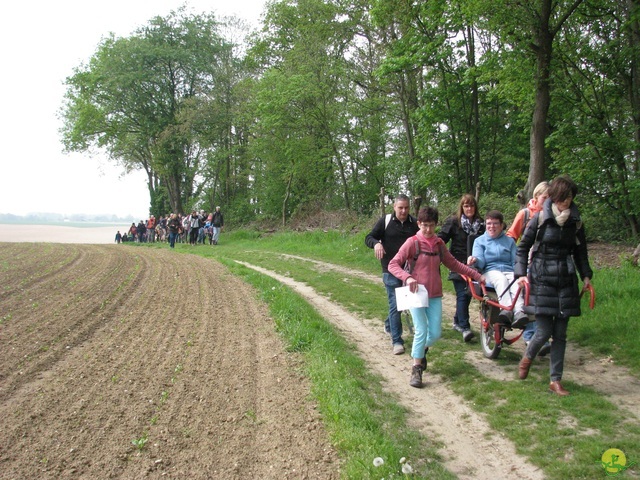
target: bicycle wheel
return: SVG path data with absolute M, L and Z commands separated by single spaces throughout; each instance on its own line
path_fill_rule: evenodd
M 491 359 L 495 359 L 498 357 L 502 347 L 501 342 L 496 342 L 496 333 L 494 328 L 498 328 L 499 338 L 503 338 L 505 327 L 499 324 L 491 324 L 488 322 L 482 322 L 481 341 L 484 357 Z

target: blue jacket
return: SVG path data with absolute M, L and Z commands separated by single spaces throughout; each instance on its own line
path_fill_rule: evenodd
M 503 272 L 513 272 L 516 256 L 517 247 L 513 239 L 507 236 L 504 231 L 496 238 L 491 238 L 487 231 L 481 236 L 475 240 L 472 251 L 472 256 L 476 258 L 477 260 L 474 266 L 478 268 L 482 272 L 497 270 Z

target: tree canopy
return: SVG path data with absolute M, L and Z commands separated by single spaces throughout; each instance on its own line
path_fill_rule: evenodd
M 341 209 L 368 214 L 376 210 L 381 189 L 390 197 L 403 191 L 437 205 L 478 189 L 486 195 L 513 199 L 520 190 L 526 200 L 538 182 L 567 172 L 580 184 L 583 210 L 623 236 L 637 236 L 640 207 L 639 157 L 640 153 L 639 1 L 595 0 L 432 0 L 423 3 L 404 0 L 284 0 L 268 2 L 261 28 L 238 40 L 238 23 L 232 19 L 218 20 L 212 15 L 192 15 L 183 8 L 163 18 L 154 18 L 127 38 L 106 37 L 87 64 L 79 66 L 67 80 L 63 135 L 66 149 L 76 151 L 102 150 L 127 170 L 144 169 L 149 179 L 151 213 L 181 212 L 196 205 L 211 209 L 219 204 L 240 221 L 269 217 L 286 223 L 294 214 L 321 209 Z

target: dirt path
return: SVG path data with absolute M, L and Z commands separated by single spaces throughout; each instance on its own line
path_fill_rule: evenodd
M 416 389 L 408 385 L 410 362 L 408 356 L 394 356 L 389 353 L 388 341 L 381 329 L 372 322 L 366 323 L 318 294 L 311 288 L 304 284 L 262 268 L 241 262 L 244 265 L 270 276 L 287 285 L 306 298 L 324 317 L 330 321 L 352 342 L 356 345 L 361 356 L 374 371 L 384 379 L 384 387 L 412 412 L 413 427 L 429 436 L 437 436 L 444 444 L 443 456 L 447 468 L 462 479 L 492 478 L 513 479 L 544 479 L 542 472 L 516 453 L 513 445 L 498 433 L 490 429 L 483 418 L 465 405 L 464 401 L 452 393 L 439 377 L 425 373 L 426 388 Z M 511 463 L 514 467 L 504 472 L 504 456 L 512 459 Z M 501 455 L 486 455 L 486 451 L 501 451 Z M 324 268 L 332 268 L 325 263 Z
M 272 277 L 294 289 L 311 303 L 326 319 L 330 321 L 351 341 L 357 346 L 359 353 L 366 361 L 385 381 L 385 387 L 412 412 L 411 416 L 416 422 L 415 427 L 427 435 L 435 435 L 444 442 L 443 456 L 447 468 L 462 479 L 489 478 L 516 479 L 544 479 L 543 473 L 524 458 L 516 454 L 514 446 L 505 438 L 490 428 L 483 417 L 469 408 L 461 398 L 451 392 L 441 378 L 429 372 L 425 377 L 427 387 L 420 390 L 409 387 L 410 363 L 407 356 L 391 356 L 388 349 L 388 338 L 381 331 L 379 322 L 360 319 L 318 294 L 309 286 L 263 268 L 240 262 L 244 265 Z M 640 395 L 640 381 L 629 374 L 625 368 L 616 366 L 607 359 L 598 359 L 585 349 L 572 345 L 567 352 L 565 370 L 573 381 L 596 389 L 630 414 L 640 418 L 640 405 L 636 402 Z M 476 366 L 482 374 L 502 380 L 514 380 L 515 368 L 501 367 L 495 362 L 485 359 L 479 349 L 468 354 L 471 364 Z M 312 262 L 317 269 L 327 271 L 331 270 L 353 275 L 354 271 L 340 266 L 292 255 L 281 255 L 286 258 Z M 453 296 L 444 296 L 443 301 L 444 318 L 452 318 L 455 307 Z M 543 359 L 536 362 L 532 370 L 532 375 L 548 376 L 548 361 Z M 358 272 L 358 276 L 380 283 L 380 277 Z M 519 342 L 511 347 L 522 353 L 525 342 Z M 504 470 L 503 458 L 510 458 L 510 470 Z M 486 455 L 486 451 L 500 451 L 502 455 Z
M 3 244 L 0 250 L 0 345 L 0 479 L 106 478 L 214 478 L 235 479 L 258 478 L 338 478 L 339 463 L 313 405 L 308 401 L 309 385 L 298 371 L 300 359 L 286 353 L 263 304 L 248 300 L 256 297 L 252 289 L 211 260 L 160 250 L 109 245 Z

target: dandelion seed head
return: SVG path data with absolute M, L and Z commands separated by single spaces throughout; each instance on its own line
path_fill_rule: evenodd
M 380 457 L 377 457 L 373 459 L 373 465 L 376 467 L 378 467 L 384 464 L 384 460 Z
M 402 473 L 406 475 L 414 473 L 413 472 L 412 468 L 409 463 L 404 463 L 402 467 Z
M 400 464 L 402 464 L 406 461 L 406 457 L 402 457 L 399 461 Z

